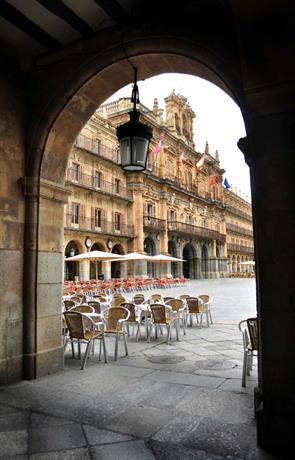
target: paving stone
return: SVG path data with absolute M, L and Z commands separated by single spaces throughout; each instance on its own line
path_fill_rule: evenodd
M 223 456 L 219 455 L 209 454 L 209 456 L 207 452 L 195 449 L 190 448 L 174 443 L 169 443 L 161 442 L 154 440 L 149 440 L 147 443 L 151 448 L 157 460 L 225 460 Z M 238 458 L 233 460 L 239 460 Z
M 157 371 L 152 374 L 147 376 L 146 379 L 161 382 L 172 383 L 176 383 L 186 385 L 215 388 L 222 384 L 223 379 L 216 377 L 211 377 L 194 375 L 190 374 L 171 372 L 165 372 Z
M 252 423 L 254 411 L 253 402 L 253 397 L 249 398 L 247 394 L 227 392 L 216 390 L 212 391 L 208 389 L 203 388 L 189 394 L 184 395 L 183 399 L 178 406 L 178 410 L 192 415 L 196 414 L 203 417 L 209 417 L 216 418 L 220 421 L 239 424 L 244 423 Z
M 38 453 L 30 455 L 29 459 L 32 460 L 88 460 L 92 459 L 87 448 L 81 448 L 83 449 L 78 448 L 80 449 L 74 449 L 45 453 Z
M 244 458 L 249 454 L 251 446 L 251 441 L 255 436 L 255 425 L 250 426 L 245 424 L 223 423 L 212 418 L 206 417 L 202 421 L 190 434 L 183 445 L 217 455 L 222 452 L 223 456 L 231 456 L 234 458 Z
M 32 429 L 30 430 L 29 445 L 29 451 L 32 455 L 32 453 L 53 451 L 59 450 L 72 449 L 76 447 L 82 447 L 86 446 L 86 442 L 81 426 L 77 424 L 70 424 L 72 425 L 56 426 L 50 426 L 46 428 Z
M 131 434 L 140 438 L 146 438 L 151 436 L 171 419 L 171 413 L 167 411 L 155 408 L 147 407 L 146 406 L 136 407 L 129 406 L 128 409 L 106 421 L 105 426 L 111 430 Z
M 31 414 L 30 427 L 33 428 L 40 428 L 50 426 L 60 426 L 74 423 L 73 421 L 65 419 L 66 418 L 58 418 L 45 415 L 41 414 L 33 413 Z
M 155 457 L 150 449 L 145 445 L 143 441 L 134 441 L 130 442 L 127 442 L 109 445 L 96 447 L 91 448 L 91 452 L 93 460 L 155 460 Z
M 0 457 L 3 457 L 21 454 L 26 454 L 28 450 L 28 434 L 27 430 L 20 430 L 16 431 L 8 431 L 0 432 Z
M 4 415 L 0 412 L 1 416 L 0 417 L 0 432 L 8 431 L 25 430 L 28 428 L 29 422 L 29 414 L 30 413 L 21 411 L 23 412 L 17 411 L 19 412 L 9 413 Z
M 129 441 L 135 439 L 131 436 L 127 435 L 110 431 L 99 429 L 88 425 L 84 425 L 83 427 L 88 442 L 90 446 L 93 446 L 103 444 L 108 444 L 120 442 L 125 441 Z
M 152 439 L 158 441 L 162 442 L 175 444 L 176 443 L 181 443 L 197 425 L 201 422 L 202 418 L 197 416 L 198 415 L 193 416 L 182 412 L 174 416 L 171 421 L 164 426 L 154 435 Z

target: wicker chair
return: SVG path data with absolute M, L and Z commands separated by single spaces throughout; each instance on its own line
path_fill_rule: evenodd
M 150 306 L 152 315 L 152 319 L 150 327 L 149 342 L 150 340 L 152 330 L 152 326 L 154 326 L 155 332 L 155 339 L 158 335 L 158 326 L 166 326 L 167 330 L 167 344 L 171 343 L 170 342 L 171 330 L 171 325 L 175 324 L 176 319 L 173 313 L 172 307 L 166 305 L 160 304 L 151 304 Z M 176 327 L 176 332 L 177 340 L 179 341 L 178 327 Z
M 68 337 L 65 342 L 64 348 L 65 350 L 68 340 L 71 340 L 72 346 L 72 352 L 73 350 L 73 341 L 77 339 L 79 344 L 84 340 L 87 344 L 86 349 L 81 364 L 82 371 L 85 367 L 87 359 L 89 355 L 91 345 L 95 338 L 100 340 L 100 344 L 99 361 L 101 357 L 101 344 L 103 347 L 105 362 L 107 362 L 107 354 L 104 336 L 104 324 L 102 316 L 101 321 L 95 323 L 91 318 L 84 314 L 80 312 L 71 310 L 64 312 L 64 316 L 66 323 L 68 331 Z
M 141 334 L 140 330 L 141 320 L 141 313 L 137 314 L 136 310 L 136 306 L 135 303 L 126 302 L 122 302 L 120 306 L 126 308 L 130 313 L 128 320 L 126 322 L 128 338 L 130 335 L 130 327 L 128 326 L 133 325 L 133 329 L 135 325 L 137 329 L 136 334 L 136 341 L 138 341 L 138 339 Z
M 213 324 L 212 316 L 211 311 L 211 306 L 213 299 L 213 297 L 209 295 L 205 294 L 203 294 L 198 296 L 203 302 L 204 307 L 207 308 L 210 320 L 210 323 Z
M 136 293 L 132 298 L 132 302 L 137 305 L 138 305 L 142 304 L 145 300 L 145 295 L 142 293 Z
M 82 313 L 95 313 L 95 309 L 91 306 L 88 304 L 79 304 L 81 305 L 76 305 L 69 310 L 70 311 L 76 311 Z
M 74 295 L 72 296 L 71 296 L 70 300 L 74 301 L 77 305 L 78 304 L 82 303 L 82 298 L 83 296 Z
M 186 299 L 187 305 L 187 314 L 190 319 L 191 326 L 193 326 L 193 316 L 195 316 L 198 324 L 202 326 L 203 314 L 206 314 L 206 319 L 207 327 L 209 327 L 209 314 L 207 309 L 203 304 L 202 300 L 197 297 L 191 297 Z M 199 315 L 200 317 L 200 323 L 199 320 Z
M 64 300 L 63 302 L 64 308 L 66 311 L 77 305 L 74 300 Z
M 164 296 L 163 298 L 163 302 L 166 304 L 169 300 L 172 300 L 176 297 L 170 296 Z
M 150 303 L 157 302 L 162 302 L 162 295 L 158 293 L 155 293 L 151 295 L 150 298 Z
M 120 306 L 121 303 L 127 300 L 125 298 L 122 294 L 115 294 L 112 298 L 111 303 L 111 307 L 116 307 Z
M 241 321 L 238 326 L 242 334 L 243 342 L 244 353 L 243 360 L 242 383 L 242 387 L 246 387 L 246 375 L 250 375 L 250 371 L 252 370 L 253 364 L 253 356 L 258 356 L 258 323 L 257 318 L 248 318 L 248 319 Z
M 98 301 L 93 300 L 89 300 L 87 303 L 87 305 L 91 306 L 94 309 L 95 313 L 101 314 L 102 313 L 101 311 L 100 302 Z
M 114 360 L 117 361 L 118 355 L 118 348 L 119 336 L 123 336 L 125 349 L 125 354 L 128 355 L 128 350 L 126 337 L 125 330 L 125 322 L 129 319 L 130 313 L 128 309 L 120 306 L 112 306 L 104 311 L 104 316 L 106 323 L 105 334 L 115 334 L 116 337 L 115 344 Z
M 176 320 L 176 327 L 180 328 L 180 321 L 182 322 L 183 332 L 185 336 L 186 334 L 186 307 L 185 303 L 182 299 L 172 298 L 168 300 L 165 304 L 171 307 L 174 313 Z

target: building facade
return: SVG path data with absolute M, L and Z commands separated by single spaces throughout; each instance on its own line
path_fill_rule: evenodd
M 160 267 L 153 263 L 140 263 L 135 273 L 155 277 L 164 274 L 189 278 L 217 278 L 253 269 L 249 266 L 239 264 L 253 258 L 253 242 L 251 204 L 236 194 L 223 188 L 223 170 L 220 165 L 218 152 L 211 156 L 207 142 L 204 152 L 196 152 L 193 134 L 193 120 L 195 115 L 186 98 L 173 92 L 165 100 L 165 120 L 163 111 L 155 98 L 152 110 L 140 104 L 141 121 L 154 129 L 146 169 L 143 173 L 125 173 L 120 166 L 120 155 L 115 127 L 128 121 L 131 108 L 130 98 L 124 98 L 101 106 L 85 126 L 77 138 L 70 157 L 67 172 L 67 185 L 71 192 L 65 215 L 65 257 L 96 249 L 121 254 L 133 251 L 146 252 L 151 255 L 162 253 L 184 259 L 183 264 L 173 263 Z M 95 277 L 94 267 L 88 262 L 65 262 L 65 279 L 87 279 Z M 130 267 L 125 263 L 103 261 L 99 268 L 100 273 L 104 278 L 117 277 L 123 278 L 130 274 Z

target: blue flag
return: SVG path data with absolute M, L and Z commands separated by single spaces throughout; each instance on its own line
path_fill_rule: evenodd
M 230 189 L 231 187 L 231 186 L 225 177 L 223 184 L 226 189 Z

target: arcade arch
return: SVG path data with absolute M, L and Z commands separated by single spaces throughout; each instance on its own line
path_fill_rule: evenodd
M 146 237 L 144 241 L 144 250 L 148 255 L 152 256 L 156 255 L 156 245 L 154 241 L 151 237 Z M 147 274 L 148 276 L 153 278 L 156 276 L 157 270 L 155 263 L 151 262 L 147 262 Z
M 196 250 L 193 245 L 192 243 L 188 243 L 184 246 L 183 251 L 183 253 L 182 258 L 186 261 L 184 262 L 183 263 L 183 276 L 186 278 L 191 279 L 195 279 L 197 276 L 197 272 L 196 274 L 197 269 L 196 265 L 197 259 Z
M 122 268 L 122 263 L 118 261 L 112 261 L 111 264 L 111 278 L 121 278 L 122 272 L 121 274 Z M 115 244 L 113 247 L 111 252 L 115 254 L 123 255 L 124 253 L 123 247 L 119 244 Z
M 79 275 L 79 262 L 69 261 L 65 261 L 64 266 L 64 279 L 70 281 L 74 281 L 76 276 L 77 278 Z M 67 243 L 67 244 L 65 248 L 65 258 L 72 257 L 79 254 L 80 253 L 79 248 L 79 243 L 78 243 L 73 240 L 72 240 Z

